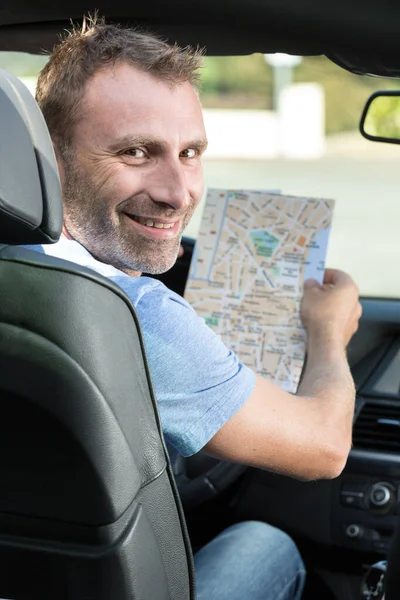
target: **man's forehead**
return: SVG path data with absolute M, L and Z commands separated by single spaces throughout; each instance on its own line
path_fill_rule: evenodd
M 201 112 L 200 103 L 196 93 L 191 84 L 187 81 L 174 84 L 167 82 L 126 63 L 117 63 L 112 66 L 108 66 L 96 72 L 88 82 L 82 100 L 83 107 L 93 110 L 135 110 L 147 114 L 151 111 L 171 110 Z
M 90 127 L 115 139 L 127 135 L 148 135 L 160 138 L 178 135 L 189 139 L 205 138 L 205 134 L 201 106 L 196 93 L 191 84 L 187 82 L 171 85 L 130 65 L 124 63 L 111 67 L 107 67 L 97 72 L 87 84 L 82 100 L 81 115 L 85 130 Z

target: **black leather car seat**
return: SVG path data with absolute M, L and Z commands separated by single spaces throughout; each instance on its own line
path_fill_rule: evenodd
M 138 322 L 128 297 L 108 280 L 90 270 L 23 248 L 16 245 L 57 242 L 62 227 L 62 208 L 60 186 L 52 145 L 43 117 L 31 94 L 17 78 L 0 70 L 0 280 L 0 597 L 16 600 L 83 600 L 195 600 L 192 558 L 185 523 L 163 440 Z

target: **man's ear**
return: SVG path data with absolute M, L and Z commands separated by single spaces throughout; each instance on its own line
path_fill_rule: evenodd
M 58 169 L 60 179 L 62 188 L 63 188 L 64 184 L 64 171 L 63 162 L 61 158 L 61 154 L 57 145 L 53 142 L 53 146 L 56 158 Z
M 64 187 L 64 176 L 65 178 L 64 171 L 63 160 L 62 160 L 60 151 L 55 143 L 53 143 L 53 146 L 55 153 L 58 169 L 61 185 L 62 191 Z M 64 221 L 62 231 L 62 235 L 69 239 L 73 239 L 69 233 L 66 227 L 65 220 Z

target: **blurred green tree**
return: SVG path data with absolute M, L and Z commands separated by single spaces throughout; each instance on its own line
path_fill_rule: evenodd
M 271 109 L 272 105 L 273 91 L 273 77 L 272 68 L 266 64 L 261 53 L 248 56 L 234 57 L 206 57 L 202 77 L 202 96 L 203 107 Z M 331 62 L 325 57 L 305 57 L 299 66 L 293 68 L 293 82 L 317 82 L 324 88 L 326 109 L 326 130 L 327 134 L 357 129 L 363 107 L 369 95 L 378 89 L 400 89 L 400 82 L 396 80 L 354 75 Z
M 26 53 L 10 52 L 0 52 L 0 68 L 10 71 L 19 77 L 25 77 L 36 76 L 47 61 L 47 55 L 35 55 Z
M 392 96 L 377 96 L 371 103 L 368 109 L 364 125 L 364 129 L 369 135 L 392 139 L 400 140 L 400 97 Z

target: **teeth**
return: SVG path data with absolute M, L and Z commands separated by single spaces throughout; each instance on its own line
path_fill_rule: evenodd
M 154 227 L 160 229 L 164 228 L 166 229 L 174 227 L 174 223 L 163 223 L 151 220 L 152 219 L 147 219 L 139 217 L 135 219 L 141 224 L 150 227 Z

